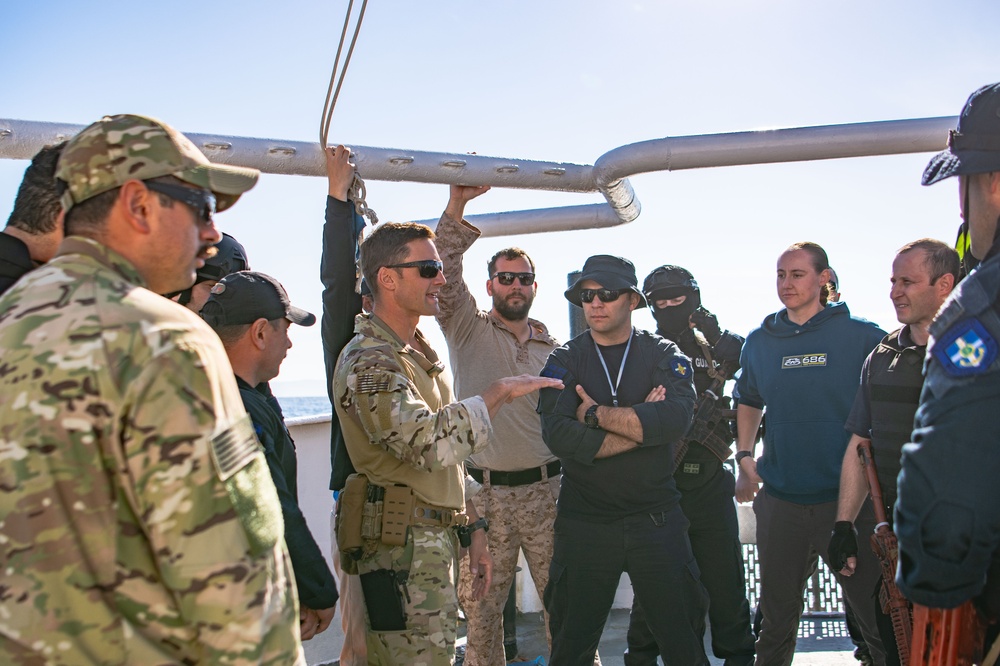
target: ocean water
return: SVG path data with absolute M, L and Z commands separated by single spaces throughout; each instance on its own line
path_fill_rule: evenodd
M 281 406 L 285 418 L 292 418 L 324 414 L 328 414 L 332 412 L 332 407 L 327 396 L 308 396 L 306 397 L 279 397 L 278 400 Z

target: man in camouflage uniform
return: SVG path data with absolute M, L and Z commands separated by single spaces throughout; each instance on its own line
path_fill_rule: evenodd
M 297 604 L 276 493 L 220 341 L 196 315 L 158 295 L 189 287 L 209 247 L 220 240 L 211 213 L 230 206 L 257 181 L 257 171 L 211 164 L 184 135 L 151 118 L 125 115 L 106 118 L 86 128 L 65 147 L 56 174 L 62 182 L 67 236 L 54 260 L 28 275 L 0 299 L 0 461 L 0 661 L 13 664 L 304 663 L 297 625 Z
M 390 539 L 384 512 L 380 539 L 368 539 L 357 563 L 367 610 L 367 644 L 369 663 L 396 664 L 440 664 L 453 662 L 458 606 L 456 591 L 458 544 L 453 526 L 471 521 L 470 567 L 476 578 L 474 593 L 478 598 L 489 588 L 493 566 L 486 548 L 485 520 L 481 522 L 465 492 L 479 487 L 464 474 L 462 460 L 486 446 L 491 434 L 491 418 L 503 404 L 545 386 L 561 386 L 561 382 L 532 375 L 505 378 L 490 384 L 482 394 L 453 403 L 451 389 L 437 356 L 417 328 L 420 316 L 438 313 L 438 292 L 446 282 L 430 228 L 414 224 L 381 224 L 361 245 L 361 268 L 374 297 L 373 313 L 356 318 L 356 334 L 340 354 L 334 380 L 335 406 L 350 458 L 371 485 L 404 495 L 403 533 L 403 539 Z
M 470 456 L 467 472 L 484 487 L 474 500 L 478 513 L 488 519 L 490 526 L 490 549 L 495 561 L 493 584 L 482 600 L 471 599 L 473 579 L 467 567 L 462 567 L 458 592 L 469 630 L 464 663 L 468 666 L 492 665 L 505 662 L 503 609 L 515 574 L 519 550 L 523 550 L 537 591 L 545 590 L 551 561 L 561 465 L 542 440 L 541 426 L 534 399 L 523 397 L 501 412 L 493 422 L 494 438 L 487 448 Z M 487 288 L 493 307 L 488 311 L 480 311 L 463 277 L 463 255 L 481 235 L 478 229 L 463 220 L 465 204 L 489 188 L 452 185 L 448 204 L 436 228 L 436 242 L 448 280 L 440 292 L 440 311 L 437 317 L 446 339 L 455 376 L 455 391 L 460 398 L 475 395 L 497 378 L 520 373 L 539 374 L 550 354 L 558 345 L 544 324 L 528 317 L 536 287 L 533 261 L 519 248 L 502 249 L 489 261 Z

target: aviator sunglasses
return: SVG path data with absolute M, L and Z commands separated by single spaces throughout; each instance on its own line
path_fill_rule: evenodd
M 443 272 L 443 265 L 440 260 L 421 260 L 386 266 L 386 268 L 402 268 L 413 267 L 418 268 L 418 273 L 421 278 L 430 279 L 436 278 L 439 272 Z
M 500 284 L 504 286 L 511 286 L 516 278 L 520 283 L 523 286 L 529 286 L 533 284 L 535 280 L 535 274 L 530 272 L 514 273 L 516 272 L 498 272 L 492 276 L 492 277 L 497 279 Z
M 581 301 L 585 303 L 590 303 L 594 301 L 595 295 L 602 303 L 608 303 L 616 301 L 625 290 L 607 289 L 582 289 L 579 293 Z
M 194 210 L 204 224 L 211 223 L 216 210 L 216 197 L 210 191 L 165 183 L 152 181 L 144 181 L 144 185 L 150 190 L 164 195 L 188 206 Z

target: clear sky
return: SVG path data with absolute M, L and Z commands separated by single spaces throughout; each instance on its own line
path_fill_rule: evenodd
M 616 146 L 666 136 L 954 115 L 974 88 L 1000 79 L 996 47 L 1000 5 L 992 0 L 794 2 L 790 0 L 683 2 L 568 0 L 440 0 L 436 2 L 372 0 L 331 131 L 331 141 L 356 145 L 455 152 L 589 164 Z M 745 334 L 779 306 L 774 287 L 775 260 L 793 241 L 814 240 L 827 248 L 851 310 L 890 329 L 896 325 L 888 297 L 890 262 L 900 244 L 926 235 L 952 242 L 960 218 L 954 181 L 923 189 L 918 181 L 929 154 L 648 174 L 631 178 L 644 210 L 637 221 L 618 228 L 480 240 L 467 255 L 468 275 L 484 308 L 487 258 L 503 246 L 521 245 L 536 259 L 540 291 L 532 315 L 546 322 L 559 339 L 568 337 L 565 277 L 593 253 L 619 254 L 633 260 L 641 277 L 662 263 L 689 267 L 702 286 L 703 301 L 728 329 Z M 6 3 L 0 29 L 0 53 L 5 69 L 0 89 L 0 117 L 86 124 L 105 114 L 132 112 L 158 116 L 183 131 L 315 141 L 346 2 L 233 0 L 153 2 L 34 0 Z M 265 175 L 258 186 L 216 221 L 245 244 L 254 267 L 283 281 L 295 303 L 320 314 L 319 247 L 326 187 L 322 179 Z M 384 221 L 436 218 L 447 200 L 447 186 L 370 182 L 368 200 Z M 276 386 L 286 396 L 324 393 L 319 326 L 292 331 L 294 344 Z M 469 214 L 602 202 L 601 195 L 495 190 L 469 205 Z M 26 162 L 0 159 L 0 216 L 6 218 Z M 649 328 L 653 319 L 642 312 L 634 321 Z M 437 333 L 433 320 L 421 326 Z

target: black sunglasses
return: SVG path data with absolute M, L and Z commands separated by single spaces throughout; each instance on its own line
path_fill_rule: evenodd
M 582 289 L 579 293 L 581 301 L 585 303 L 590 303 L 594 301 L 595 295 L 602 303 L 608 303 L 616 301 L 626 290 L 606 289 Z
M 153 181 L 144 181 L 145 186 L 150 190 L 167 196 L 188 206 L 194 210 L 204 224 L 210 224 L 216 211 L 216 198 L 214 194 L 207 190 L 188 187 Z
M 419 260 L 405 263 L 385 266 L 388 268 L 402 268 L 413 267 L 418 268 L 418 273 L 421 278 L 430 279 L 436 278 L 439 272 L 443 272 L 443 265 L 441 261 L 435 260 Z
M 529 286 L 533 284 L 535 280 L 535 274 L 530 272 L 514 273 L 516 272 L 498 272 L 492 277 L 497 279 L 501 285 L 508 286 L 512 285 L 515 279 L 519 280 L 520 284 L 523 286 Z

